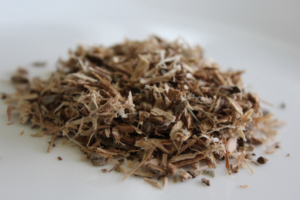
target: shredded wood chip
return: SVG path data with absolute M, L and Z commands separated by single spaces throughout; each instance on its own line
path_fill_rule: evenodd
M 170 43 L 156 36 L 152 36 L 144 41 L 135 41 L 127 40 L 122 43 L 110 47 L 96 46 L 80 46 L 76 49 L 69 52 L 69 60 L 59 60 L 57 69 L 46 81 L 40 78 L 28 79 L 28 70 L 20 67 L 10 80 L 15 86 L 17 92 L 10 94 L 2 94 L 1 98 L 9 104 L 7 108 L 8 123 L 10 125 L 13 111 L 19 112 L 21 125 L 30 121 L 34 127 L 39 127 L 39 132 L 30 136 L 37 137 L 42 137 L 46 134 L 52 137 L 47 152 L 49 153 L 55 145 L 56 140 L 67 139 L 66 143 L 71 143 L 79 148 L 84 154 L 83 158 L 91 161 L 94 166 L 102 166 L 114 161 L 114 166 L 111 170 L 125 173 L 125 179 L 132 175 L 144 177 L 146 182 L 158 188 L 163 188 L 156 182 L 149 178 L 163 177 L 163 187 L 167 186 L 168 176 L 173 176 L 174 183 L 178 174 L 181 181 L 185 181 L 203 174 L 214 176 L 214 172 L 205 168 L 216 168 L 218 163 L 223 162 L 229 174 L 238 172 L 246 166 L 253 172 L 248 162 L 255 164 L 268 162 L 266 158 L 261 157 L 256 161 L 252 159 L 249 152 L 254 150 L 255 146 L 264 144 L 269 141 L 273 141 L 277 134 L 276 128 L 285 124 L 275 119 L 273 114 L 262 108 L 260 104 L 265 101 L 261 100 L 258 95 L 247 91 L 243 84 L 241 76 L 245 71 L 222 71 L 218 64 L 205 58 L 202 48 L 198 46 L 190 47 L 182 38 Z M 275 153 L 279 147 L 279 142 L 267 148 L 266 153 Z M 192 166 L 192 170 L 185 171 L 180 168 Z M 204 184 L 209 185 L 209 180 L 203 179 Z M 44 65 L 44 62 L 38 62 L 33 65 Z M 122 166 L 125 162 L 130 172 Z
M 250 186 L 248 185 L 240 185 L 241 188 L 248 188 Z
M 183 170 L 182 170 L 180 171 L 179 172 L 179 177 L 182 182 L 183 182 L 192 178 L 193 178 L 191 174 Z
M 148 183 L 154 187 L 159 188 L 157 189 L 162 189 L 162 188 L 157 181 L 155 181 L 151 179 L 145 178 L 144 181 Z
M 162 184 L 163 188 L 166 188 L 168 183 L 168 178 L 169 177 L 165 176 L 163 178 L 163 183 Z
M 210 186 L 210 181 L 208 179 L 202 178 L 201 181 L 208 186 Z
M 11 120 L 13 110 L 15 110 L 15 107 L 11 105 L 8 105 L 7 110 L 8 122 L 12 121 Z

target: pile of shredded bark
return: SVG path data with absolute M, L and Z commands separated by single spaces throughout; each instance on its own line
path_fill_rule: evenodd
M 40 78 L 28 79 L 26 70 L 20 68 L 12 80 L 17 89 L 16 93 L 1 96 L 10 104 L 7 111 L 10 122 L 13 110 L 17 110 L 20 114 L 21 123 L 25 124 L 30 120 L 34 127 L 40 127 L 39 131 L 36 136 L 49 135 L 53 136 L 48 149 L 49 153 L 57 139 L 65 138 L 77 145 L 84 154 L 83 158 L 90 159 L 94 166 L 103 166 L 110 162 L 115 165 L 113 169 L 104 171 L 114 170 L 124 172 L 124 179 L 131 175 L 146 177 L 145 181 L 156 187 L 162 187 L 153 178 L 158 177 L 163 179 L 163 187 L 167 184 L 168 176 L 180 177 L 181 182 L 196 177 L 202 173 L 214 176 L 214 172 L 206 169 L 226 166 L 229 174 L 238 172 L 239 168 L 246 166 L 252 171 L 249 163 L 259 164 L 251 158 L 254 146 L 263 144 L 268 141 L 273 140 L 277 133 L 273 128 L 281 124 L 276 120 L 272 119 L 272 114 L 263 111 L 260 106 L 261 102 L 257 94 L 245 91 L 241 77 L 244 71 L 221 71 L 217 63 L 204 59 L 202 47 L 196 46 L 192 47 L 181 38 L 171 43 L 154 36 L 142 42 L 127 40 L 123 43 L 111 47 L 93 46 L 80 46 L 74 51 L 69 51 L 69 59 L 65 61 L 59 61 L 56 72 L 52 73 L 48 81 Z M 209 184 L 205 178 L 204 184 Z

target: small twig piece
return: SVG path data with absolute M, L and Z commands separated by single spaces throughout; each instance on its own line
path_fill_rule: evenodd
M 201 125 L 200 121 L 198 119 L 191 110 L 187 107 L 188 108 L 186 108 L 196 122 L 200 125 Z
M 210 181 L 208 179 L 202 178 L 201 181 L 208 186 L 210 186 Z
M 47 152 L 48 154 L 50 152 L 54 144 L 54 143 L 58 136 L 58 133 L 56 133 L 53 137 L 50 144 L 49 145 Z

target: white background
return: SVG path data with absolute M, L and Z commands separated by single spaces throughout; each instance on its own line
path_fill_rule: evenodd
M 282 141 L 282 147 L 276 154 L 268 156 L 270 160 L 267 165 L 253 168 L 256 174 L 252 175 L 247 169 L 240 170 L 239 174 L 229 177 L 224 166 L 218 166 L 215 179 L 211 179 L 211 187 L 204 186 L 199 178 L 174 185 L 171 180 L 168 188 L 161 191 L 145 184 L 141 178 L 130 178 L 122 183 L 122 175 L 116 173 L 102 174 L 100 169 L 80 159 L 81 153 L 73 147 L 62 145 L 60 141 L 50 154 L 46 153 L 49 137 L 42 138 L 33 138 L 28 136 L 36 131 L 18 124 L 6 126 L 7 119 L 5 114 L 6 106 L 0 103 L 0 199 L 84 199 L 184 199 L 188 198 L 215 199 L 298 199 L 299 171 L 299 142 L 300 96 L 299 91 L 300 81 L 299 77 L 300 73 L 300 14 L 299 9 L 300 1 L 255 0 L 249 1 L 239 0 L 182 1 L 168 0 L 140 1 L 136 0 L 120 1 L 44 1 L 0 1 L 0 75 L 1 81 L 0 92 L 13 92 L 13 88 L 5 82 L 19 65 L 28 68 L 33 76 L 54 70 L 55 61 L 60 57 L 66 57 L 68 48 L 74 48 L 78 42 L 107 45 L 121 41 L 126 37 L 133 39 L 144 39 L 151 34 L 157 34 L 171 40 L 180 35 L 184 37 L 192 44 L 197 43 L 203 45 L 207 56 L 219 62 L 224 68 L 247 69 L 245 80 L 248 89 L 259 93 L 262 98 L 273 103 L 273 107 L 264 106 L 275 113 L 279 119 L 287 121 L 288 125 L 279 130 L 278 141 Z M 29 63 L 38 60 L 48 62 L 47 67 L 42 69 L 32 68 Z M 278 107 L 283 101 L 288 106 L 283 110 Z M 249 184 L 250 188 L 242 189 L 238 187 L 242 184 Z M 56 156 L 61 156 L 64 161 L 58 161 Z M 19 133 L 25 129 L 25 134 L 19 137 Z M 263 155 L 261 151 L 257 149 L 257 154 Z M 17 122 L 17 113 L 13 120 Z M 286 153 L 292 154 L 287 158 Z

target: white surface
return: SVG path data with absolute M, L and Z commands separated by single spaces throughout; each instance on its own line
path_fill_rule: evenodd
M 299 91 L 300 81 L 300 51 L 299 1 L 244 1 L 233 0 L 227 1 L 136 1 L 54 1 L 44 2 L 32 1 L 0 1 L 0 79 L 7 79 L 18 66 L 24 66 L 31 70 L 35 70 L 33 74 L 42 74 L 54 70 L 54 64 L 58 57 L 65 56 L 68 48 L 75 47 L 77 41 L 94 44 L 109 44 L 122 41 L 125 36 L 134 39 L 142 39 L 153 33 L 160 35 L 170 40 L 179 35 L 184 36 L 191 44 L 198 43 L 205 48 L 207 56 L 213 58 L 220 63 L 223 68 L 246 69 L 245 82 L 252 91 L 259 93 L 262 98 L 273 103 L 274 107 L 264 106 L 273 112 L 282 120 L 287 121 L 288 125 L 280 129 L 278 139 L 283 147 L 275 154 L 267 156 L 270 160 L 265 166 L 253 167 L 255 175 L 251 174 L 248 169 L 243 169 L 236 175 L 228 176 L 224 166 L 218 166 L 215 179 L 211 179 L 211 187 L 203 186 L 200 177 L 184 183 L 173 184 L 171 179 L 167 190 L 158 190 L 144 183 L 142 179 L 131 177 L 122 183 L 122 175 L 117 173 L 103 174 L 100 169 L 81 159 L 80 150 L 58 142 L 49 155 L 46 152 L 50 138 L 33 138 L 29 136 L 37 131 L 17 124 L 6 126 L 6 106 L 0 103 L 0 200 L 13 199 L 64 199 L 68 200 L 85 199 L 190 199 L 275 199 L 298 199 L 299 171 L 299 143 L 300 135 L 298 126 L 300 117 L 300 95 Z M 30 63 L 38 60 L 47 61 L 49 64 L 46 69 L 38 69 L 30 67 Z M 13 88 L 8 84 L 0 83 L 0 92 L 12 92 Z M 244 189 L 238 188 L 242 184 L 250 184 L 249 188 Z M 283 102 L 287 105 L 286 109 L 280 109 L 279 105 Z M 25 129 L 25 134 L 21 137 L 19 133 Z M 64 160 L 58 161 L 57 156 L 61 156 Z M 17 122 L 17 114 L 13 118 Z M 285 157 L 289 152 L 291 157 Z M 261 155 L 258 149 L 256 154 Z

